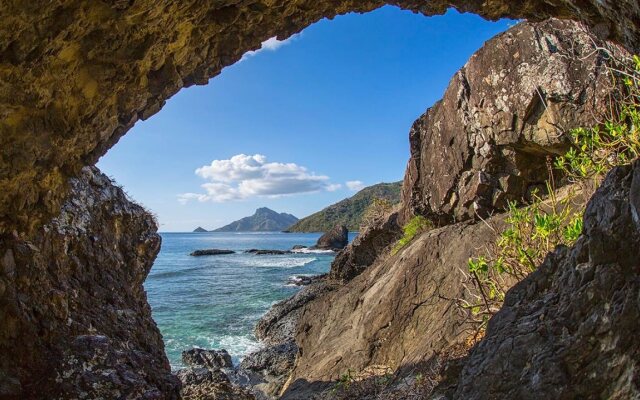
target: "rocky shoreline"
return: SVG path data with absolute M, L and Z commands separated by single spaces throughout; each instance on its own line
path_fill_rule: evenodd
M 293 368 L 298 348 L 295 342 L 296 329 L 303 307 L 321 295 L 335 289 L 336 285 L 328 282 L 328 274 L 305 277 L 303 281 L 296 284 L 304 287 L 294 295 L 272 306 L 256 324 L 254 332 L 263 347 L 257 351 L 247 354 L 239 365 L 234 366 L 226 349 L 192 349 L 182 352 L 182 361 L 187 367 L 178 371 L 176 375 L 182 383 L 182 395 L 184 399 L 224 399 L 229 398 L 266 400 L 276 398 L 282 390 Z

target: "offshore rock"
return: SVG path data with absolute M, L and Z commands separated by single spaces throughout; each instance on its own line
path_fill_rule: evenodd
M 342 249 L 347 246 L 348 242 L 348 228 L 344 225 L 336 225 L 336 226 L 321 236 L 318 240 L 316 244 L 313 248 L 317 249 L 326 250 L 332 250 L 337 251 Z
M 190 252 L 190 256 L 201 256 L 220 255 L 226 255 L 233 254 L 236 252 L 231 250 L 215 249 L 203 249 L 201 250 L 197 250 L 191 253 Z
M 568 21 L 551 20 L 541 23 L 521 23 L 487 42 L 452 79 L 442 99 L 415 122 L 410 133 L 411 158 L 408 165 L 403 188 L 404 221 L 415 214 L 424 215 L 442 225 L 467 219 L 482 218 L 505 209 L 509 201 L 528 201 L 533 189 L 544 185 L 551 168 L 547 158 L 563 153 L 568 147 L 567 133 L 571 128 L 594 125 L 606 109 L 612 86 L 606 70 L 606 56 L 596 48 L 605 45 L 578 23 Z

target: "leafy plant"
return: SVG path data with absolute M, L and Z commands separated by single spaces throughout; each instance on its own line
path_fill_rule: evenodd
M 399 251 L 409 243 L 419 234 L 423 232 L 433 228 L 433 223 L 425 217 L 419 215 L 413 217 L 403 228 L 403 236 L 398 241 L 393 248 L 391 253 L 395 254 Z

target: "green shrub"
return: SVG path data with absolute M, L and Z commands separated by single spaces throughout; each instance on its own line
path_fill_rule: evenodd
M 426 218 L 422 216 L 418 215 L 413 217 L 403 228 L 403 236 L 398 241 L 395 245 L 392 250 L 392 254 L 395 254 L 409 243 L 419 234 L 433 228 L 432 222 Z

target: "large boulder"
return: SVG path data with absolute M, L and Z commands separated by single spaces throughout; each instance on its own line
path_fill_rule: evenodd
M 336 225 L 336 226 L 321 236 L 314 247 L 318 249 L 327 250 L 333 250 L 335 251 L 340 250 L 347 246 L 348 242 L 348 228 L 344 225 Z
M 533 189 L 538 188 L 549 178 L 550 165 L 549 158 L 564 152 L 568 147 L 567 133 L 571 128 L 593 125 L 606 109 L 612 84 L 606 70 L 606 55 L 597 48 L 604 45 L 581 24 L 569 21 L 550 20 L 542 23 L 521 23 L 487 42 L 452 79 L 442 99 L 415 122 L 410 133 L 410 157 L 403 187 L 404 221 L 416 214 L 425 215 L 440 224 L 486 216 L 505 209 L 508 201 L 527 201 Z

